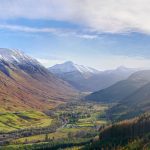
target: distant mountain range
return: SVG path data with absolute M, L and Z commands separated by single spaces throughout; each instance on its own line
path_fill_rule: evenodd
M 139 71 L 133 74 L 126 80 L 120 81 L 106 89 L 95 92 L 91 94 L 86 97 L 87 100 L 102 102 L 109 103 L 117 103 L 117 105 L 116 105 L 109 110 L 109 113 L 113 119 L 120 119 L 118 118 L 124 119 L 131 118 L 145 112 L 149 112 L 150 110 L 150 70 L 142 70 L 144 71 Z
M 109 111 L 110 117 L 114 120 L 118 120 L 129 119 L 139 115 L 146 112 L 150 112 L 150 81 L 149 83 L 140 88 L 136 91 L 132 93 L 132 94 L 125 98 L 121 101 L 115 106 L 110 109 Z
M 141 87 L 145 85 L 146 83 L 150 82 L 150 76 L 149 78 L 150 72 L 150 71 L 140 71 L 131 75 L 128 79 L 120 81 L 105 89 L 95 92 L 88 96 L 87 97 L 87 98 L 95 101 L 108 102 L 117 102 L 123 99 L 131 94 Z
M 99 71 L 93 68 L 84 66 L 82 65 L 74 64 L 73 62 L 69 61 L 66 62 L 62 64 L 57 64 L 52 67 L 49 68 L 49 69 L 52 73 L 60 75 L 64 73 L 76 72 L 80 72 L 85 78 L 87 78 L 91 75 L 99 73 Z
M 36 60 L 28 56 L 22 52 L 18 50 L 4 49 L 1 48 L 0 51 L 0 105 L 0 109 L 8 110 L 12 110 L 13 111 L 17 109 L 45 109 L 50 108 L 58 103 L 69 100 L 77 94 L 77 91 L 70 85 L 52 74 L 43 66 Z
M 100 71 L 97 70 L 89 67 L 87 67 L 80 65 L 74 64 L 74 63 L 69 61 L 62 64 L 58 64 L 54 66 L 49 68 L 50 73 L 51 72 L 60 78 L 66 81 L 72 85 L 74 87 L 79 90 L 83 92 L 91 92 L 100 90 L 108 87 L 117 82 L 125 79 L 130 76 L 133 72 L 137 71 L 137 69 L 132 69 L 124 67 L 120 67 L 114 70 Z

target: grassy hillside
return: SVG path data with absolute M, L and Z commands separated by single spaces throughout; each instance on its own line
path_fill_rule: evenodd
M 84 144 L 86 144 L 96 136 L 98 135 L 99 131 L 98 132 L 99 127 L 108 124 L 109 122 L 105 117 L 105 112 L 109 106 L 96 103 L 75 102 L 71 102 L 66 104 L 63 104 L 51 110 L 46 111 L 45 114 L 38 112 L 33 111 L 29 111 L 13 113 L 7 112 L 2 115 L 3 124 L 5 124 L 8 126 L 3 126 L 2 128 L 5 133 L 0 135 L 0 145 L 5 146 L 2 148 L 11 149 L 20 148 L 24 149 L 29 146 L 31 150 L 31 148 L 35 149 L 34 145 L 38 147 L 58 148 L 60 146 L 65 148 L 70 147 L 83 147 Z M 2 137 L 5 136 L 5 140 L 4 137 Z
M 0 133 L 4 133 L 20 130 L 31 128 L 36 128 L 45 127 L 50 125 L 52 121 L 52 119 L 44 114 L 45 113 L 34 111 L 26 111 L 22 112 L 12 113 L 10 112 L 0 113 Z
M 37 150 L 35 149 L 41 150 L 45 150 L 52 149 L 57 150 L 61 148 L 61 149 L 72 150 L 72 149 L 77 150 L 109 150 L 150 150 L 150 114 L 145 114 L 141 116 L 130 120 L 127 120 L 117 123 L 105 127 L 101 127 L 99 137 L 96 137 L 92 140 L 86 136 L 85 138 L 77 137 L 76 139 L 73 135 L 73 133 L 75 134 L 82 131 L 78 128 L 70 128 L 60 129 L 56 131 L 58 132 L 48 134 L 44 134 L 22 138 L 12 141 L 9 146 L 6 146 L 2 147 L 2 150 L 19 150 L 30 149 Z M 82 128 L 82 130 L 87 130 L 86 128 Z M 55 140 L 54 136 L 56 136 Z

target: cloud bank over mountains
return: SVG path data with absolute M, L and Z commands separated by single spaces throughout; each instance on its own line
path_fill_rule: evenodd
M 150 0 L 103 0 L 40 0 L 0 0 L 0 23 L 1 39 L 0 43 L 2 47 L 16 48 L 23 49 L 33 56 L 39 59 L 39 61 L 47 67 L 55 64 L 56 63 L 61 63 L 68 60 L 71 60 L 75 62 L 97 68 L 102 70 L 104 69 L 115 68 L 119 65 L 122 65 L 130 67 L 149 67 L 150 65 L 149 55 L 150 43 L 150 21 L 149 17 L 150 13 Z M 51 55 L 60 56 L 64 59 L 51 59 Z
M 150 11 L 150 0 L 118 0 L 120 1 L 112 0 L 107 0 L 103 1 L 97 0 L 59 0 L 20 0 L 2 0 L 0 7 L 0 19 L 5 19 L 20 18 L 33 19 L 54 20 L 63 21 L 74 23 L 82 26 L 86 28 L 91 32 L 99 33 L 104 32 L 111 33 L 115 33 L 134 32 L 150 33 L 150 21 L 149 17 Z

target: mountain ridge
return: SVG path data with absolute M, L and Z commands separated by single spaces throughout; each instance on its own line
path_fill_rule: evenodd
M 87 96 L 85 99 L 89 101 L 95 101 L 105 103 L 113 103 L 113 104 L 112 108 L 109 109 L 107 113 L 110 119 L 113 120 L 117 121 L 120 120 L 129 119 L 137 116 L 141 114 L 146 112 L 150 112 L 150 92 L 149 94 L 150 88 L 150 70 L 141 70 L 143 71 L 138 71 L 131 75 L 128 79 L 121 81 L 120 81 L 113 85 L 107 88 L 93 93 Z
M 125 80 L 120 81 L 107 88 L 93 93 L 86 97 L 89 100 L 94 100 L 104 102 L 117 102 L 122 100 L 127 97 L 140 88 L 150 82 L 150 77 L 149 79 L 150 74 L 150 70 L 146 70 L 142 71 L 138 71 L 134 73 Z
M 100 71 L 93 68 L 81 65 L 76 64 L 71 61 L 66 61 L 68 62 L 64 62 L 63 64 L 57 64 L 53 66 L 48 68 L 52 73 L 57 74 L 62 73 L 66 73 L 78 71 L 84 75 L 84 73 L 89 73 L 93 74 L 101 72 Z
M 79 90 L 83 92 L 91 92 L 98 91 L 98 90 L 106 88 L 119 81 L 125 79 L 131 75 L 131 74 L 137 70 L 137 69 L 128 68 L 121 66 L 116 69 L 112 70 L 99 71 L 90 67 L 85 67 L 82 65 L 75 65 L 74 63 L 69 61 L 62 64 L 57 65 L 53 65 L 55 66 L 49 68 L 49 71 L 71 84 L 74 87 Z M 82 72 L 80 68 L 84 68 Z M 76 66 L 77 66 L 79 67 L 77 68 Z
M 43 66 L 37 61 L 28 56 L 20 51 L 13 50 L 9 49 L 0 49 L 0 57 L 1 55 L 0 62 L 0 87 L 1 85 L 0 94 L 0 101 L 1 107 L 5 108 L 7 110 L 20 109 L 46 109 L 50 108 L 59 103 L 67 101 L 76 96 L 78 92 L 70 85 L 52 74 Z

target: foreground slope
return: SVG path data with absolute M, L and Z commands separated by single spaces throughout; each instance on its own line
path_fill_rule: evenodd
M 54 106 L 60 102 L 69 100 L 74 96 L 78 93 L 67 83 L 54 76 L 54 75 L 49 73 L 47 69 L 34 59 L 17 50 L 4 49 L 0 49 L 0 105 L 2 110 L 13 110 L 28 109 L 46 109 Z
M 100 90 L 108 87 L 117 82 L 121 80 L 123 80 L 130 76 L 131 74 L 137 70 L 138 69 L 133 69 L 122 67 L 120 67 L 114 70 L 100 71 L 97 70 L 89 67 L 87 67 L 80 65 L 75 64 L 72 62 L 66 62 L 62 64 L 58 64 L 54 66 L 49 68 L 49 71 L 61 78 L 69 83 L 77 89 L 82 91 L 85 92 L 90 92 Z
M 150 81 L 150 70 L 146 70 L 142 71 L 139 71 L 133 74 L 126 80 L 121 81 L 105 89 L 101 90 L 97 92 L 95 92 L 86 97 L 86 99 L 95 101 L 104 102 L 118 102 L 125 99 L 125 98 L 128 99 L 127 97 L 134 93 L 135 92 L 140 88 L 149 83 Z
M 105 149 L 114 150 L 131 150 L 135 149 L 140 150 L 144 149 L 149 150 L 150 148 L 150 114 L 145 114 L 141 116 L 130 120 L 126 120 L 118 123 L 116 123 L 105 128 L 100 130 L 100 133 L 98 141 L 94 142 L 86 147 L 86 149 L 92 149 L 90 150 L 96 149 L 100 150 Z

